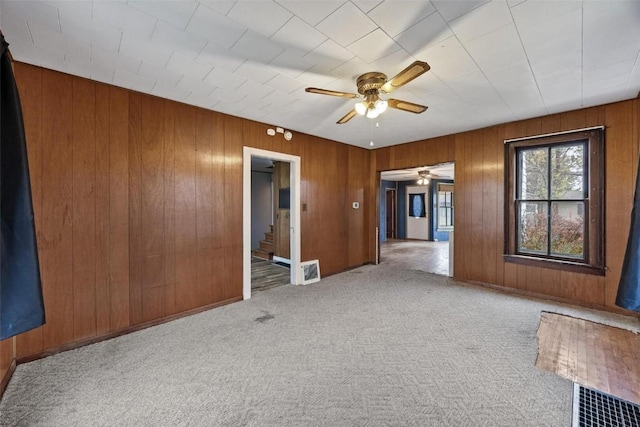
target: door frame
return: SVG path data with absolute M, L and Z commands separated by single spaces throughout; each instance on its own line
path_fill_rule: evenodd
M 398 223 L 397 212 L 397 188 L 385 188 L 385 240 L 390 238 L 393 239 L 397 239 L 397 227 Z M 387 197 L 389 193 L 393 193 L 392 196 L 392 210 L 391 214 L 392 224 L 392 228 L 391 237 L 389 237 L 389 231 L 387 227 L 389 215 L 389 207 L 387 203 Z
M 300 284 L 301 241 L 300 230 L 300 172 L 301 158 L 297 156 L 244 146 L 243 151 L 243 300 L 251 299 L 251 160 L 252 156 L 279 161 L 285 161 L 290 163 L 290 213 L 291 217 L 290 230 L 291 275 L 290 280 L 292 285 Z

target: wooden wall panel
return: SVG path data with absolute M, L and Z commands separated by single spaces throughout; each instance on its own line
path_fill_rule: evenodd
M 225 257 L 225 265 L 230 266 L 225 283 L 225 299 L 237 297 L 242 295 L 242 259 L 243 205 L 242 194 L 243 162 L 243 120 L 235 117 L 225 116 L 224 123 L 224 142 L 225 146 L 224 167 L 224 204 L 227 215 L 225 219 L 226 226 L 224 239 Z
M 130 226 L 129 241 L 129 255 L 130 259 L 129 266 L 129 307 L 130 313 L 129 318 L 133 325 L 142 322 L 142 306 L 143 254 L 142 239 L 143 235 L 142 220 L 142 190 L 142 167 L 142 94 L 132 94 L 130 98 L 129 111 L 129 164 L 129 222 Z
M 164 148 L 163 159 L 164 207 L 163 242 L 164 266 L 164 314 L 168 316 L 178 313 L 176 290 L 175 239 L 175 206 L 176 184 L 175 161 L 175 103 L 165 102 L 164 109 Z
M 73 89 L 72 172 L 73 177 L 72 192 L 72 227 L 73 305 L 74 339 L 78 340 L 95 336 L 97 328 L 96 321 L 96 193 L 96 100 L 95 83 L 82 79 L 73 79 Z
M 105 85 L 95 85 L 95 227 L 94 231 L 95 247 L 95 321 L 95 335 L 102 335 L 110 331 L 110 261 L 109 257 L 110 231 L 110 143 L 109 132 L 110 124 L 109 87 Z
M 129 215 L 129 158 L 128 154 L 129 134 L 129 101 L 128 92 L 122 89 L 114 88 L 109 88 L 109 208 L 109 278 L 110 318 L 111 332 L 131 326 L 129 296 L 130 281 L 129 248 L 129 234 L 130 230 Z
M 492 179 L 494 180 L 495 201 L 496 239 L 494 248 L 495 254 L 495 284 L 502 287 L 504 283 L 503 255 L 504 251 L 504 198 L 505 194 L 504 189 L 504 144 L 492 144 L 495 167 Z M 504 140 L 505 126 L 497 126 L 496 140 Z
M 210 161 L 213 151 L 212 147 L 213 139 L 213 117 L 208 111 L 198 109 L 196 113 L 196 195 L 197 271 L 196 292 L 201 303 L 210 304 L 214 302 L 212 284 L 214 273 L 214 265 L 217 261 L 213 255 L 213 238 L 212 234 L 213 220 L 213 209 L 212 176 L 213 166 Z
M 13 337 L 0 341 L 0 396 L 1 398 L 13 374 L 14 365 L 16 357 L 16 337 Z
M 629 108 L 629 103 L 617 103 L 605 106 L 606 140 L 606 156 L 607 162 L 606 185 L 606 243 L 607 279 L 608 285 L 604 295 L 607 305 L 614 305 L 626 246 L 626 237 L 629 233 L 630 221 L 636 177 L 634 173 L 638 161 L 637 152 L 637 135 L 632 135 L 634 127 L 633 123 L 637 118 L 633 108 Z
M 176 179 L 175 202 L 175 221 L 176 302 L 179 312 L 192 309 L 198 306 L 197 294 L 194 287 L 197 281 L 197 272 L 196 254 L 197 250 L 196 237 L 196 214 L 195 147 L 195 108 L 181 105 L 176 108 L 175 123 L 175 167 Z
M 626 244 L 638 157 L 638 107 L 639 99 L 515 122 L 447 137 L 454 140 L 453 159 L 456 166 L 456 199 L 454 263 L 455 277 L 463 280 L 478 281 L 609 309 L 618 310 L 614 304 Z M 598 125 L 606 125 L 606 257 L 608 270 L 605 277 L 600 276 L 563 272 L 536 267 L 505 263 L 502 258 L 504 237 L 504 155 L 503 140 L 582 128 Z M 443 153 L 435 145 L 444 147 L 448 144 L 434 144 L 439 138 L 377 150 L 373 153 L 372 158 L 383 159 L 381 163 L 370 162 L 378 171 L 428 164 L 421 155 L 426 152 L 433 153 L 434 159 Z M 417 159 L 413 165 L 407 164 L 414 155 Z M 368 227 L 372 234 L 377 223 Z M 416 149 L 416 143 L 423 149 Z
M 307 205 L 307 210 L 302 212 L 301 223 L 302 231 L 302 260 L 319 259 L 321 271 L 323 275 L 335 273 L 348 267 L 348 218 L 349 212 L 347 208 L 348 186 L 346 186 L 348 161 L 348 146 L 332 143 L 311 136 L 305 144 L 302 159 L 302 178 L 306 185 L 301 202 Z M 333 159 L 330 163 L 326 161 L 320 162 L 316 159 Z M 328 232 L 332 237 L 327 239 Z
M 29 163 L 33 206 L 35 218 L 39 257 L 42 261 L 43 248 L 41 243 L 42 231 L 42 220 L 43 216 L 42 207 L 42 128 L 40 124 L 40 118 L 42 114 L 42 74 L 39 68 L 27 67 L 17 62 L 14 66 L 16 73 L 20 73 L 21 79 L 17 79 L 18 90 L 20 94 L 24 123 L 36 123 L 36 126 L 25 126 L 25 130 Z M 43 328 L 41 327 L 19 335 L 16 339 L 16 357 L 41 352 L 43 348 Z M 5 345 L 11 340 L 5 340 Z
M 74 340 L 73 262 L 72 258 L 73 248 L 73 147 L 72 143 L 73 119 L 73 79 L 69 76 L 59 74 L 52 71 L 43 70 L 42 83 L 42 102 L 44 106 L 41 117 L 42 140 L 48 143 L 42 145 L 42 173 L 41 177 L 42 199 L 42 227 L 39 244 L 42 245 L 40 261 L 47 322 L 43 327 L 44 348 L 53 348 Z
M 224 300 L 231 291 L 230 287 L 232 268 L 227 259 L 226 230 L 227 216 L 233 214 L 226 209 L 225 200 L 225 129 L 224 116 L 215 112 L 212 116 L 213 120 L 213 139 L 211 164 L 212 192 L 212 235 L 214 251 L 212 256 L 216 259 L 221 261 L 216 267 L 216 273 L 213 278 L 212 287 L 213 299 L 216 301 Z
M 481 238 L 481 249 L 483 256 L 483 260 L 481 272 L 481 282 L 497 284 L 496 259 L 498 255 L 497 248 L 500 244 L 500 236 L 502 235 L 497 226 L 497 217 L 502 215 L 503 207 L 497 205 L 498 195 L 499 191 L 502 187 L 502 182 L 496 177 L 497 164 L 500 159 L 496 157 L 496 152 L 495 148 L 499 133 L 497 127 L 492 127 L 484 130 L 482 135 L 483 139 L 482 150 L 482 185 L 481 189 L 482 205 L 481 210 L 482 214 L 482 218 L 480 226 L 483 230 Z M 492 238 L 486 238 L 487 235 Z
M 140 209 L 142 253 L 140 262 L 141 270 L 142 311 L 141 316 L 142 321 L 147 321 L 163 317 L 165 313 L 164 304 L 164 287 L 165 283 L 164 270 L 165 261 L 164 256 L 164 208 L 166 204 L 164 198 L 165 191 L 164 186 L 164 101 L 158 98 L 149 96 L 142 96 L 142 134 L 139 163 L 141 168 L 136 174 L 141 176 L 141 204 Z
M 12 337 L 4 340 L 0 341 L 0 382 L 4 379 L 6 375 L 10 368 L 11 364 L 15 357 L 14 352 L 14 344 L 15 338 Z M 1 395 L 2 390 L 0 390 Z
M 363 213 L 364 207 L 364 189 L 367 177 L 365 174 L 365 164 L 368 163 L 368 159 L 363 150 L 350 146 L 348 149 L 347 181 L 348 189 L 346 196 L 346 209 L 349 211 L 347 228 L 348 232 L 347 241 L 347 246 L 348 266 L 358 266 L 364 263 L 365 256 L 364 252 L 366 247 L 365 238 L 364 217 Z M 356 201 L 360 207 L 355 210 L 352 205 Z

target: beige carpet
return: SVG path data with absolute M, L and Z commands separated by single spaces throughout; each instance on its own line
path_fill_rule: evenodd
M 580 310 L 460 285 L 447 278 L 416 271 L 402 271 L 389 266 L 367 266 L 305 286 L 282 286 L 254 294 L 251 300 L 233 304 L 122 337 L 19 366 L 0 406 L 1 426 L 519 426 L 568 426 L 570 422 L 571 382 L 535 368 L 537 331 L 541 310 L 583 314 Z M 598 312 L 588 312 L 588 316 L 599 317 Z

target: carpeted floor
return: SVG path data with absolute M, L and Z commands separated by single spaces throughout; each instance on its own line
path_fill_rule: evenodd
M 0 405 L 1 426 L 429 426 L 570 426 L 571 382 L 534 368 L 537 347 L 536 333 L 542 309 L 623 324 L 637 320 L 512 296 L 488 290 L 458 285 L 448 278 L 417 271 L 404 271 L 388 266 L 366 266 L 305 286 L 283 286 L 256 293 L 251 299 L 114 339 L 19 366 Z

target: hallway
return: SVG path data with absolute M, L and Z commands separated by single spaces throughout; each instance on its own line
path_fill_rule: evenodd
M 264 290 L 279 286 L 290 284 L 290 269 L 273 263 L 272 261 L 266 260 L 256 257 L 252 257 L 251 264 L 251 291 L 257 291 Z
M 410 270 L 416 270 L 435 274 L 449 276 L 449 242 L 445 241 L 398 240 L 393 239 L 389 239 L 380 245 L 380 264 L 388 264 L 400 268 Z

